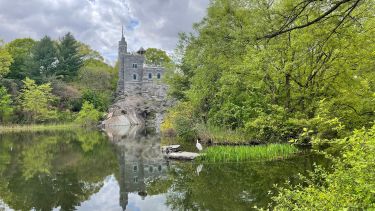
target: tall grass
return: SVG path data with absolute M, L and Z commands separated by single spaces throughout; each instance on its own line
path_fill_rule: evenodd
M 243 132 L 244 131 L 236 130 L 232 130 L 226 129 L 219 127 L 213 126 L 209 126 L 202 124 L 198 124 L 196 127 L 199 138 L 203 141 L 207 141 L 210 140 L 214 143 L 238 144 L 248 143 L 246 142 L 250 141 L 248 139 L 248 135 Z
M 227 162 L 246 161 L 250 161 L 255 160 L 253 161 L 271 160 L 283 158 L 286 158 L 298 152 L 298 150 L 295 146 L 287 144 L 268 144 L 270 145 L 247 146 L 219 146 L 209 147 L 205 150 L 203 155 L 198 158 L 203 161 L 218 162 Z
M 64 130 L 68 130 L 73 129 L 79 127 L 79 125 L 71 123 L 65 123 L 63 124 L 41 124 L 21 125 L 5 125 L 7 126 L 0 125 L 0 133 L 4 133 L 21 132 L 30 132 L 49 131 Z

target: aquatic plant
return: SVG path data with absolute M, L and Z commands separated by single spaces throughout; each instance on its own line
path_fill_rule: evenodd
M 249 161 L 254 160 L 258 161 L 263 160 L 271 160 L 289 157 L 290 156 L 298 152 L 298 150 L 295 146 L 288 144 L 268 144 L 270 145 L 247 146 L 219 146 L 209 147 L 205 150 L 203 155 L 198 158 L 202 161 L 218 162 Z

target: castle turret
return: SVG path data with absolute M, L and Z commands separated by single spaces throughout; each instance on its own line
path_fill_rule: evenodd
M 119 42 L 119 55 L 122 54 L 126 54 L 127 52 L 127 43 L 125 39 L 124 34 L 123 25 L 122 27 L 122 36 L 120 41 Z
M 118 55 L 119 73 L 119 78 L 117 86 L 117 90 L 116 92 L 117 96 L 121 96 L 124 92 L 124 80 L 125 60 L 125 56 L 127 53 L 127 43 L 124 36 L 124 30 L 122 25 L 122 34 L 120 42 L 119 40 Z

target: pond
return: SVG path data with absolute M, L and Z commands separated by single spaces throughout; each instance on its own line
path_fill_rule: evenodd
M 312 170 L 314 162 L 319 164 L 325 161 L 321 156 L 310 153 L 306 153 L 284 160 L 261 162 L 223 163 L 207 163 L 168 161 L 163 158 L 160 149 L 161 139 L 151 131 L 145 130 L 116 128 L 107 134 L 97 131 L 88 131 L 82 130 L 72 131 L 0 134 L 0 210 L 137 210 L 250 210 L 255 207 L 266 207 L 271 201 L 271 196 L 275 193 L 274 184 L 283 185 L 287 179 L 294 183 L 298 181 L 298 173 L 305 174 L 307 170 Z

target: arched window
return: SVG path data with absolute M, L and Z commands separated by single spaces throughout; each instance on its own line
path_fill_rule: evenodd
M 161 78 L 161 74 L 159 73 L 157 73 L 157 79 L 160 79 Z
M 152 73 L 148 73 L 148 79 L 152 79 Z
M 133 80 L 137 80 L 137 75 L 135 74 L 133 74 Z

